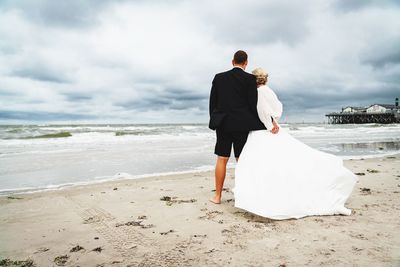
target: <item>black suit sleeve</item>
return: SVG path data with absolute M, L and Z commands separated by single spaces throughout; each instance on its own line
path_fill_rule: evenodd
M 216 76 L 215 76 L 212 82 L 212 85 L 210 95 L 209 107 L 209 111 L 210 117 L 213 111 L 213 110 L 217 108 L 217 97 L 216 80 Z
M 249 79 L 248 92 L 248 101 L 250 108 L 250 109 L 254 114 L 258 116 L 257 109 L 257 98 L 258 100 L 257 90 L 256 77 L 252 75 L 251 75 Z

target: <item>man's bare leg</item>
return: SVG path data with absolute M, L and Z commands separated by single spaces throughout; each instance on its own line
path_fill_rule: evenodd
M 220 204 L 221 203 L 222 191 L 225 178 L 226 174 L 226 166 L 229 159 L 229 157 L 224 157 L 218 156 L 215 169 L 215 184 L 216 188 L 215 195 L 210 201 L 216 204 Z

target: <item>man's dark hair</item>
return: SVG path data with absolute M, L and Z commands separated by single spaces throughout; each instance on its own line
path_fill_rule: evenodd
M 236 64 L 242 64 L 246 62 L 248 57 L 246 52 L 242 50 L 237 51 L 234 55 L 234 58 L 233 59 Z

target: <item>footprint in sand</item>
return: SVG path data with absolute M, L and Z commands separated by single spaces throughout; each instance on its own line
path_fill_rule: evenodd
M 359 234 L 353 233 L 349 235 L 351 236 L 351 237 L 362 240 L 368 240 L 368 238 L 366 238 L 363 234 Z
M 205 214 L 207 215 L 197 217 L 200 219 L 205 219 L 209 220 L 214 218 L 219 215 L 221 215 L 224 213 L 220 211 L 210 211 Z
M 167 206 L 172 206 L 172 204 L 191 203 L 193 203 L 197 202 L 197 199 L 189 199 L 187 200 L 177 199 L 177 197 L 164 196 L 160 198 L 161 201 L 165 201 Z
M 118 223 L 114 226 L 116 227 L 127 226 L 137 226 L 143 229 L 146 229 L 156 227 L 152 224 L 149 224 L 145 225 L 141 223 L 144 221 L 136 221 L 132 220 L 134 221 L 129 221 L 125 223 Z

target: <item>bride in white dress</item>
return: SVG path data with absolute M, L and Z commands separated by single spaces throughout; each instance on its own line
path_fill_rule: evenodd
M 253 213 L 259 215 L 273 219 L 280 219 L 299 218 L 314 215 L 332 215 L 337 214 L 350 215 L 352 211 L 344 206 L 346 201 L 350 195 L 357 180 L 356 176 L 349 170 L 343 166 L 343 162 L 341 158 L 312 148 L 294 138 L 282 128 L 276 135 L 269 130 L 273 129 L 271 117 L 277 122 L 282 113 L 282 105 L 275 94 L 266 84 L 268 74 L 259 68 L 252 72 L 257 77 L 258 91 L 258 98 L 257 109 L 260 119 L 265 125 L 268 130 L 250 131 L 246 144 L 243 149 L 236 167 L 234 192 L 235 198 L 235 206 Z

